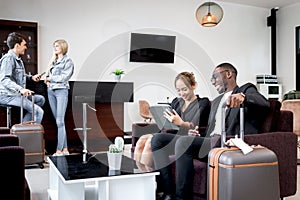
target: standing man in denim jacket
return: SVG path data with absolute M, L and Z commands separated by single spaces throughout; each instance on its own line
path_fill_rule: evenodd
M 48 73 L 45 82 L 48 88 L 48 97 L 50 106 L 58 128 L 57 146 L 56 153 L 53 154 L 54 156 L 69 155 L 67 143 L 67 138 L 65 126 L 65 114 L 68 102 L 68 97 L 69 81 L 73 73 L 74 69 L 74 65 L 71 59 L 67 56 L 68 48 L 68 43 L 64 40 L 56 40 L 53 44 L 53 48 L 54 54 L 53 58 L 50 60 Z
M 10 50 L 1 58 L 0 63 L 0 104 L 10 106 L 21 106 L 21 95 L 25 96 L 23 103 L 23 108 L 27 111 L 24 116 L 23 121 L 32 121 L 32 114 L 33 110 L 32 105 L 32 95 L 34 92 L 26 88 L 26 80 L 32 80 L 37 82 L 41 79 L 41 75 L 37 74 L 33 76 L 26 74 L 23 62 L 20 57 L 20 55 L 24 55 L 26 49 L 27 49 L 25 37 L 18 33 L 14 32 L 9 34 L 7 40 L 7 44 Z M 41 123 L 43 116 L 44 112 L 42 108 L 45 102 L 45 98 L 41 95 L 35 95 L 34 119 L 36 123 Z

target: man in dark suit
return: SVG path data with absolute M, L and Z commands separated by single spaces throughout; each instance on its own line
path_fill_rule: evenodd
M 231 63 L 222 63 L 215 68 L 212 76 L 211 81 L 220 95 L 213 100 L 209 117 L 208 126 L 203 136 L 197 131 L 190 131 L 188 136 L 182 136 L 174 140 L 166 134 L 160 133 L 153 136 L 151 143 L 155 168 L 160 172 L 160 176 L 163 187 L 163 191 L 165 194 L 163 199 L 168 200 L 176 199 L 177 200 L 189 200 L 193 198 L 193 175 L 194 171 L 193 160 L 195 158 L 203 161 L 207 161 L 208 154 L 210 150 L 214 146 L 211 141 L 212 138 L 221 134 L 221 108 L 223 104 L 227 104 L 225 123 L 227 135 L 234 135 L 239 134 L 239 108 L 242 103 L 245 107 L 244 111 L 245 115 L 244 130 L 246 134 L 251 134 L 260 133 L 261 124 L 270 106 L 266 98 L 261 95 L 253 84 L 248 83 L 240 87 L 236 84 L 237 70 Z M 169 164 L 169 155 L 174 154 L 174 149 L 169 148 L 175 141 L 176 175 L 176 192 L 174 191 L 171 181 L 171 170 Z

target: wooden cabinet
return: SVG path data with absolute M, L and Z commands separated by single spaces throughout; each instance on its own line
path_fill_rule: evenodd
M 27 45 L 27 50 L 26 50 L 24 55 L 21 56 L 26 70 L 26 73 L 36 74 L 37 73 L 38 53 L 37 55 L 38 49 L 38 24 L 35 22 L 11 21 L 13 20 L 1 20 L 0 18 L 0 50 L 1 52 L 0 57 L 1 57 L 6 53 L 7 53 L 9 49 L 6 42 L 8 34 L 12 32 L 17 32 L 25 36 L 26 37 Z

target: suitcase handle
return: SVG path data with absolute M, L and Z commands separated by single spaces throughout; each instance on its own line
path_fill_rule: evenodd
M 222 105 L 222 109 L 221 124 L 222 122 L 221 127 L 222 128 L 221 135 L 221 146 L 222 148 L 225 147 L 226 137 L 226 126 L 225 128 L 226 122 L 225 124 L 226 118 L 226 110 L 227 106 L 226 102 Z M 244 142 L 244 104 L 241 104 L 239 110 L 240 108 L 240 137 Z M 235 135 L 236 139 L 238 136 L 239 135 Z
M 21 99 L 20 114 L 20 124 L 23 124 L 23 104 L 25 96 L 23 95 L 21 95 Z M 34 120 L 34 96 L 35 95 L 31 94 L 32 98 L 32 120 L 28 122 L 25 123 L 32 123 L 36 122 Z

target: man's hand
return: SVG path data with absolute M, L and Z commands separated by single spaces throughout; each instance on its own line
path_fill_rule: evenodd
M 188 134 L 190 136 L 200 136 L 199 132 L 198 128 L 199 129 L 197 125 L 195 128 L 196 129 L 189 129 Z
M 40 81 L 41 79 L 41 74 L 37 74 L 33 76 L 32 75 L 32 80 L 36 82 Z
M 235 108 L 240 107 L 241 103 L 242 105 L 243 103 L 244 102 L 246 98 L 245 94 L 241 93 L 236 93 L 238 94 L 234 94 L 230 95 L 226 101 L 226 103 L 227 107 L 231 108 Z
M 33 94 L 35 92 L 28 89 L 22 88 L 23 89 L 19 89 L 21 90 L 19 91 L 22 95 L 26 97 L 27 96 L 29 96 Z

